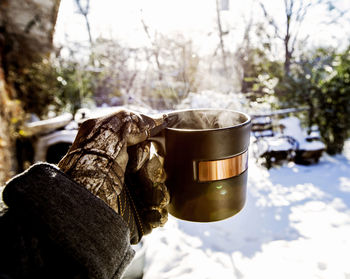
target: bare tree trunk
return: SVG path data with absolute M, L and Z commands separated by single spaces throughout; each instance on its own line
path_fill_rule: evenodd
M 293 52 L 290 46 L 290 40 L 291 36 L 290 31 L 291 23 L 291 19 L 293 12 L 294 0 L 290 0 L 288 3 L 288 0 L 284 0 L 285 5 L 286 25 L 286 33 L 284 37 L 285 56 L 284 69 L 286 75 L 288 76 L 290 72 L 290 66 L 293 53 Z
M 85 8 L 82 6 L 81 1 L 82 0 L 75 0 L 77 6 L 81 15 L 83 15 L 85 22 L 89 38 L 90 45 L 91 47 L 93 46 L 93 42 L 92 37 L 90 23 L 88 17 L 89 12 L 90 8 L 90 0 L 87 0 Z
M 295 5 L 297 2 L 297 0 L 284 0 L 285 13 L 286 19 L 285 31 L 281 31 L 281 28 L 270 14 L 269 14 L 261 0 L 260 5 L 266 18 L 271 26 L 275 29 L 275 36 L 283 41 L 285 55 L 284 68 L 285 75 L 289 75 L 294 52 L 296 43 L 299 38 L 299 32 L 306 15 L 309 8 L 315 4 L 307 0 L 305 5 L 303 0 L 299 0 L 299 7 L 295 9 Z M 323 0 L 319 0 L 318 3 L 324 2 Z
M 250 17 L 249 21 L 245 28 L 244 33 L 242 45 L 242 47 L 240 47 L 238 53 L 237 51 L 239 61 L 240 63 L 241 79 L 240 84 L 241 82 L 241 92 L 243 93 L 247 93 L 249 88 L 249 83 L 246 79 L 250 77 L 247 74 L 247 61 L 249 61 L 250 51 L 251 45 L 250 38 L 250 34 L 249 34 L 251 30 L 253 22 L 252 17 Z M 246 59 L 244 58 L 247 57 Z
M 152 53 L 156 63 L 158 70 L 158 77 L 159 81 L 162 81 L 163 79 L 162 67 L 160 62 L 159 55 L 160 57 L 160 52 L 158 47 L 152 38 L 148 27 L 143 19 L 141 17 L 141 22 L 143 26 L 145 32 L 152 46 Z
M 16 169 L 15 150 L 16 131 L 13 122 L 19 122 L 23 117 L 23 111 L 21 105 L 16 99 L 16 94 L 15 90 L 8 80 L 8 69 L 15 69 L 17 74 L 20 75 L 22 71 L 27 65 L 37 61 L 52 50 L 52 39 L 58 11 L 60 0 L 28 0 L 24 1 L 20 0 L 12 0 L 10 1 L 0 1 L 0 20 L 2 25 L 0 32 L 0 186 L 15 173 Z
M 220 46 L 222 54 L 222 61 L 225 74 L 226 77 L 228 77 L 228 72 L 226 58 L 226 54 L 225 50 L 223 37 L 224 35 L 222 28 L 220 12 L 219 5 L 219 0 L 216 0 L 216 4 L 217 20 L 218 27 L 219 33 L 220 42 Z
M 87 15 L 84 15 L 85 20 L 88 34 L 89 38 L 90 45 L 93 46 L 93 42 L 91 33 L 91 29 L 89 21 Z

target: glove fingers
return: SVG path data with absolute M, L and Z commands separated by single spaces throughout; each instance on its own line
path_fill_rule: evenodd
M 128 171 L 129 172 L 134 173 L 141 169 L 142 166 L 149 160 L 150 156 L 150 151 L 151 143 L 147 141 L 145 141 L 138 144 L 128 147 L 127 151 L 129 155 L 129 159 L 127 167 Z
M 128 146 L 134 145 L 144 141 L 158 133 L 162 130 L 167 126 L 166 116 L 164 115 L 160 117 L 154 118 L 141 114 L 132 113 L 130 117 L 131 117 L 132 121 L 128 122 L 128 126 L 127 131 L 129 132 L 126 138 Z
M 148 234 L 155 228 L 164 226 L 168 219 L 168 212 L 164 207 L 163 209 L 159 209 L 149 210 L 143 211 L 141 214 L 143 222 L 143 227 L 145 235 L 146 234 Z
M 156 152 L 151 143 L 151 152 L 150 157 L 137 172 L 130 172 L 128 171 L 126 183 L 133 197 L 143 225 L 144 234 L 150 233 L 153 228 L 161 226 L 165 224 L 167 220 L 167 206 L 170 200 L 170 196 L 166 186 L 165 185 L 166 176 L 163 168 L 162 159 Z M 129 170 L 129 164 L 127 169 Z M 131 157 L 130 152 L 129 155 Z
M 150 159 L 144 163 L 144 164 L 136 174 L 138 182 L 138 189 L 139 194 L 142 198 L 143 206 L 150 208 L 157 207 L 161 208 L 167 206 L 170 199 L 168 191 L 165 185 L 166 176 L 165 171 L 163 167 L 163 159 L 158 155 L 153 147 L 153 143 L 151 143 L 151 150 Z
M 127 139 L 128 146 L 130 146 L 141 142 L 160 133 L 164 128 L 168 126 L 172 126 L 178 119 L 178 115 L 168 115 L 166 114 L 150 117 L 146 115 L 133 113 L 131 116 L 132 120 L 130 128 L 130 133 Z

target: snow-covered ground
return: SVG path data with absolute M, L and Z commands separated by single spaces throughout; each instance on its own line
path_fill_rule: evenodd
M 267 278 L 271 279 L 329 278 L 350 278 L 350 141 L 347 141 L 343 154 L 332 157 L 325 154 L 317 165 L 303 166 L 291 163 L 268 170 L 258 165 L 251 156 L 249 167 L 248 191 L 245 208 L 236 216 L 223 221 L 211 223 L 195 223 L 183 221 L 171 217 L 165 227 L 155 230 L 147 239 L 145 279 L 186 278 L 216 278 Z

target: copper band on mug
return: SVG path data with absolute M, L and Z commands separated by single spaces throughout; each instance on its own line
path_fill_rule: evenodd
M 229 178 L 240 175 L 242 173 L 247 169 L 248 165 L 248 150 L 243 153 L 239 155 L 229 158 L 220 160 L 210 161 L 202 161 L 198 163 L 198 179 L 200 182 L 204 182 L 220 180 Z

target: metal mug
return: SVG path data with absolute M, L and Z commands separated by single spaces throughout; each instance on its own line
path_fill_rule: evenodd
M 165 128 L 163 135 L 165 154 L 164 166 L 167 176 L 166 184 L 170 193 L 170 203 L 168 207 L 169 213 L 177 218 L 189 221 L 204 222 L 223 220 L 236 214 L 243 208 L 246 198 L 247 172 L 248 166 L 248 151 L 251 123 L 250 116 L 241 112 L 226 110 L 199 109 L 197 110 L 189 110 L 175 111 L 168 114 L 172 118 L 176 118 L 175 125 Z M 197 122 L 198 115 L 205 118 L 209 115 L 209 120 L 205 119 L 205 127 L 201 127 Z M 217 121 L 223 113 L 226 119 L 222 125 Z

